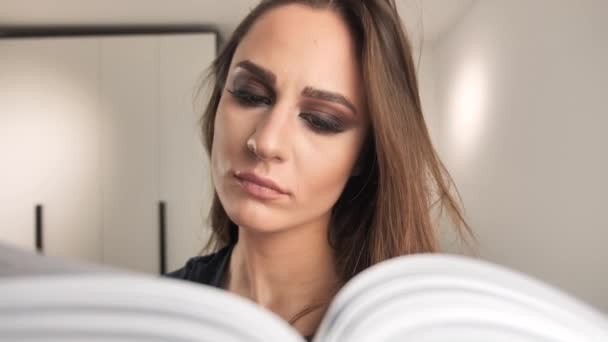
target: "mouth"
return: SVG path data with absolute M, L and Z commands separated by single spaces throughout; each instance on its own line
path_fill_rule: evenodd
M 238 172 L 238 171 L 233 174 L 238 184 L 248 193 L 256 198 L 265 199 L 275 199 L 289 194 L 289 192 L 281 187 L 272 180 L 268 178 L 261 177 L 249 172 Z

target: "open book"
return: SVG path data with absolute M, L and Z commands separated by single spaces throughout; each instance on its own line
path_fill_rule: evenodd
M 493 264 L 463 257 L 431 254 L 399 257 L 376 265 L 359 274 L 344 286 L 334 299 L 313 340 L 318 341 L 500 342 L 539 342 L 543 341 L 608 342 L 608 320 L 603 314 L 562 292 L 521 274 Z M 260 341 L 302 342 L 303 338 L 283 320 L 252 302 L 222 290 L 184 281 L 99 268 L 86 272 L 69 272 L 73 267 L 59 266 L 47 257 L 36 257 L 43 261 L 45 274 L 23 274 L 10 275 L 0 271 L 0 341 L 200 341 L 227 342 Z M 0 268 L 8 264 L 0 251 Z M 48 270 L 56 266 L 59 273 Z

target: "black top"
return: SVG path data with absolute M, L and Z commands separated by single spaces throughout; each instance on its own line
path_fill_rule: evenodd
M 234 245 L 229 245 L 212 254 L 193 257 L 188 260 L 185 266 L 177 270 L 164 274 L 166 276 L 172 278 L 186 280 L 223 289 L 224 280 Z M 307 341 L 311 342 L 314 335 L 304 337 Z
M 223 248 L 215 253 L 204 256 L 197 256 L 189 259 L 184 267 L 164 275 L 173 278 L 187 280 L 206 285 L 208 285 L 219 288 L 223 288 L 224 279 L 229 263 L 232 250 L 235 245 L 230 245 Z

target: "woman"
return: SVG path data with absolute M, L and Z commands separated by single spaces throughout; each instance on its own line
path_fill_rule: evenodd
M 434 151 L 422 115 L 412 54 L 393 0 L 270 0 L 262 2 L 244 19 L 212 65 L 210 76 L 214 86 L 202 123 L 206 146 L 211 158 L 211 171 L 215 192 L 211 214 L 212 238 L 210 245 L 216 253 L 190 259 L 185 267 L 169 275 L 222 288 L 257 302 L 291 323 L 303 336 L 310 336 L 315 332 L 332 297 L 346 281 L 372 264 L 403 254 L 437 251 L 438 246 L 432 225 L 431 211 L 435 205 L 447 209 L 461 234 L 469 231 L 456 201 L 450 193 L 451 179 Z

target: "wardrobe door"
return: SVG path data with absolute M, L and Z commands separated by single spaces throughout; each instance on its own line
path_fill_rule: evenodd
M 198 34 L 163 35 L 159 37 L 160 65 L 160 95 L 159 99 L 160 121 L 160 198 L 166 205 L 166 225 L 167 271 L 183 266 L 187 259 L 198 253 L 206 242 L 208 235 L 206 221 L 212 191 L 208 168 L 208 158 L 203 146 L 200 129 L 198 122 L 204 106 L 204 100 L 208 95 L 205 88 L 196 103 L 193 98 L 198 90 L 203 73 L 210 65 L 216 54 L 216 34 Z
M 102 123 L 101 127 L 102 141 L 101 157 L 102 173 L 101 181 L 102 191 L 103 263 L 134 270 L 153 273 L 159 272 L 159 250 L 157 209 L 159 176 L 158 109 L 159 94 L 158 63 L 158 38 L 154 36 L 119 36 L 101 38 L 101 90 Z
M 42 205 L 43 251 L 48 254 L 99 262 L 101 258 L 100 239 L 100 214 L 98 108 L 98 57 L 99 47 L 96 40 L 85 38 L 0 39 L 0 240 L 29 249 L 35 249 L 34 228 L 34 207 L 38 204 Z

